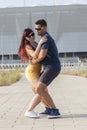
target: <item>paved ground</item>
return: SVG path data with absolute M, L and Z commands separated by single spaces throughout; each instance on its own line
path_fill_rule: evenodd
M 59 77 L 55 79 L 53 83 L 49 86 L 49 90 L 55 102 L 57 107 L 59 107 L 62 117 L 58 119 L 47 119 L 47 117 L 45 116 L 38 119 L 32 119 L 25 117 L 24 118 L 24 113 L 27 108 L 30 101 L 33 96 L 33 95 L 30 84 L 28 82 L 25 77 L 24 75 L 20 81 L 16 83 L 11 86 L 4 87 L 0 87 L 0 130 L 87 130 L 87 78 L 78 77 L 72 76 L 59 75 Z M 44 110 L 44 107 L 41 103 L 35 110 L 35 111 L 40 112 Z

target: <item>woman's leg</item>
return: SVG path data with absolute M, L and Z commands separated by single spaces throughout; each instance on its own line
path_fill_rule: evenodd
M 37 79 L 30 81 L 30 82 L 32 86 L 32 89 L 35 94 L 35 95 L 31 101 L 28 108 L 28 111 L 32 111 L 41 101 L 45 106 L 45 107 L 49 107 L 46 101 L 37 94 L 35 90 L 37 90 L 35 88 L 37 84 L 38 79 Z M 48 89 L 46 87 L 45 91 L 48 93 Z

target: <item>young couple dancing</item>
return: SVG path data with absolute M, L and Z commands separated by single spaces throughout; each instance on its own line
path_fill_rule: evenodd
M 47 31 L 47 22 L 43 19 L 39 19 L 39 20 L 35 22 L 35 29 L 38 35 L 42 37 L 38 43 L 35 40 L 35 35 L 32 29 L 28 28 L 24 29 L 24 31 L 21 40 L 18 53 L 21 58 L 23 62 L 26 61 L 30 62 L 25 71 L 26 78 L 30 81 L 32 88 L 32 89 L 35 94 L 35 95 L 31 101 L 29 105 L 28 109 L 25 113 L 25 117 L 26 116 L 33 118 L 37 118 L 40 117 L 40 114 L 47 114 L 49 119 L 52 118 L 56 118 L 60 117 L 60 113 L 58 107 L 57 109 L 53 101 L 53 100 L 48 91 L 48 87 L 51 82 L 59 75 L 61 69 L 60 60 L 59 62 L 58 51 L 55 42 L 48 32 Z M 34 110 L 34 108 L 41 102 L 43 103 L 45 107 L 45 111 L 39 114 L 37 114 Z

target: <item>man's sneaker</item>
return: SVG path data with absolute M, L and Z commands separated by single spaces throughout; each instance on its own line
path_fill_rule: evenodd
M 31 111 L 26 111 L 24 115 L 24 116 L 32 118 L 39 118 L 40 117 L 39 114 L 35 113 L 37 112 Z
M 60 114 L 59 110 L 55 108 L 52 108 L 50 113 L 48 117 L 48 119 L 59 118 L 61 117 Z
M 47 109 L 45 110 L 46 111 L 39 113 L 44 115 L 47 114 L 49 115 L 51 111 L 52 110 L 48 107 L 44 107 Z

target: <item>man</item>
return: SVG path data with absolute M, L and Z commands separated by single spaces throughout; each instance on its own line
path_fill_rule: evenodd
M 42 44 L 39 54 L 38 58 L 32 60 L 33 63 L 37 63 L 40 62 L 42 64 L 43 68 L 43 72 L 40 77 L 38 83 L 36 87 L 36 91 L 38 94 L 44 101 L 47 104 L 46 111 L 41 114 L 48 114 L 48 118 L 55 118 L 60 117 L 60 113 L 58 109 L 56 107 L 51 97 L 47 91 L 45 91 L 47 87 L 57 76 L 60 72 L 61 68 L 60 62 L 58 56 L 58 51 L 55 43 L 53 39 L 49 34 L 47 31 L 47 24 L 45 20 L 43 19 L 41 19 L 39 20 L 35 23 L 35 30 L 36 30 L 38 35 L 42 37 L 47 37 L 47 41 L 46 42 Z

